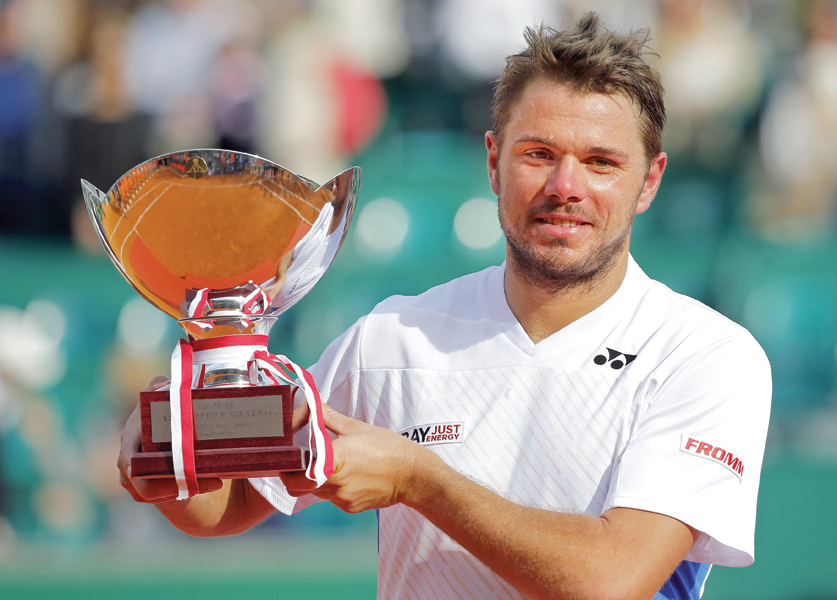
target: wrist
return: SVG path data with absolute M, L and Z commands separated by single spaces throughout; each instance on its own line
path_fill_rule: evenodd
M 431 450 L 418 444 L 411 442 L 413 446 L 409 459 L 406 463 L 408 467 L 405 471 L 405 477 L 397 500 L 406 506 L 416 509 L 426 503 L 427 499 L 438 494 L 440 481 L 450 468 L 438 455 Z

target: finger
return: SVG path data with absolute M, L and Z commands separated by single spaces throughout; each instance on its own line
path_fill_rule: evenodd
M 146 503 L 158 503 L 168 501 L 176 500 L 178 493 L 177 483 L 172 480 L 133 480 L 128 478 L 124 473 L 120 472 L 120 485 L 129 492 L 135 501 Z
M 303 426 L 308 423 L 309 419 L 310 411 L 306 402 L 302 402 L 299 406 L 294 409 L 292 417 L 292 429 L 295 433 Z
M 317 491 L 313 492 L 314 496 L 322 500 L 334 502 L 337 498 L 332 490 L 324 491 Z
M 287 471 L 285 472 L 280 472 L 279 476 L 289 493 L 293 496 L 304 495 L 312 492 L 318 488 L 317 483 L 308 479 L 303 471 Z
M 131 457 L 139 451 L 141 447 L 141 430 L 139 404 L 129 417 L 121 434 L 120 449 L 120 453 L 117 462 L 118 469 L 130 478 L 131 473 L 130 470 Z
M 223 481 L 219 478 L 199 478 L 198 480 L 199 492 L 200 494 L 213 492 L 221 489 L 224 485 Z
M 141 496 L 147 500 L 158 500 L 176 499 L 179 494 L 179 490 L 177 484 L 174 480 L 162 479 L 158 480 L 129 480 Z
M 158 503 L 176 500 L 179 494 L 179 490 L 175 480 L 167 479 L 153 480 L 131 479 L 121 472 L 120 477 L 120 483 L 131 495 L 137 502 L 152 503 Z M 223 486 L 223 480 L 216 478 L 202 478 L 198 480 L 199 494 L 208 493 L 220 490 Z
M 170 383 L 170 379 L 163 375 L 159 375 L 154 377 L 148 385 L 143 391 L 146 392 L 155 391 L 161 388 Z
M 323 405 L 324 424 L 326 428 L 339 436 L 362 432 L 368 426 L 364 423 L 346 416 L 336 411 L 327 405 Z

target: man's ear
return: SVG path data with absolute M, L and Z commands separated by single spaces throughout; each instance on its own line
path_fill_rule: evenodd
M 488 172 L 491 188 L 495 195 L 499 196 L 500 191 L 499 184 L 498 165 L 499 145 L 496 134 L 492 130 L 485 133 L 485 142 L 487 150 Z
M 651 162 L 646 180 L 638 200 L 635 212 L 639 214 L 646 211 L 650 206 L 659 188 L 667 162 L 667 156 L 663 151 L 650 161 Z

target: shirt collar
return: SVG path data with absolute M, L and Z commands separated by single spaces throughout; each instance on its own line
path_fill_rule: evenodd
M 504 281 L 506 270 L 506 262 L 491 272 L 487 281 L 487 299 L 492 316 L 504 336 L 522 351 L 532 356 L 548 353 L 571 344 L 580 336 L 589 339 L 602 337 L 624 318 L 626 314 L 631 314 L 632 308 L 636 306 L 652 284 L 652 280 L 646 275 L 633 258 L 629 256 L 628 268 L 624 279 L 617 291 L 600 306 L 535 345 L 529 337 L 509 307 L 505 294 Z

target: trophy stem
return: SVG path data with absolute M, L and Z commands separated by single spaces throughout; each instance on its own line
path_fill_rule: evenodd
M 278 318 L 276 315 L 237 315 L 235 316 L 208 316 L 197 318 L 188 318 L 180 319 L 176 322 L 192 340 L 201 340 L 233 335 L 268 335 L 270 330 Z
M 250 386 L 249 374 L 246 369 L 238 369 L 227 366 L 223 366 L 220 368 L 211 370 L 207 367 L 203 380 L 203 387 L 208 388 L 220 386 Z
M 252 341 L 252 336 L 257 335 L 264 336 L 264 345 L 270 329 L 277 320 L 277 316 L 267 315 L 249 315 L 245 316 L 223 316 L 182 319 L 177 322 L 192 340 L 207 340 L 212 338 L 227 337 L 233 340 L 239 339 L 243 352 L 232 350 L 240 346 L 233 345 L 221 360 L 203 363 L 200 387 L 210 388 L 215 387 L 250 387 L 249 361 L 252 354 Z

